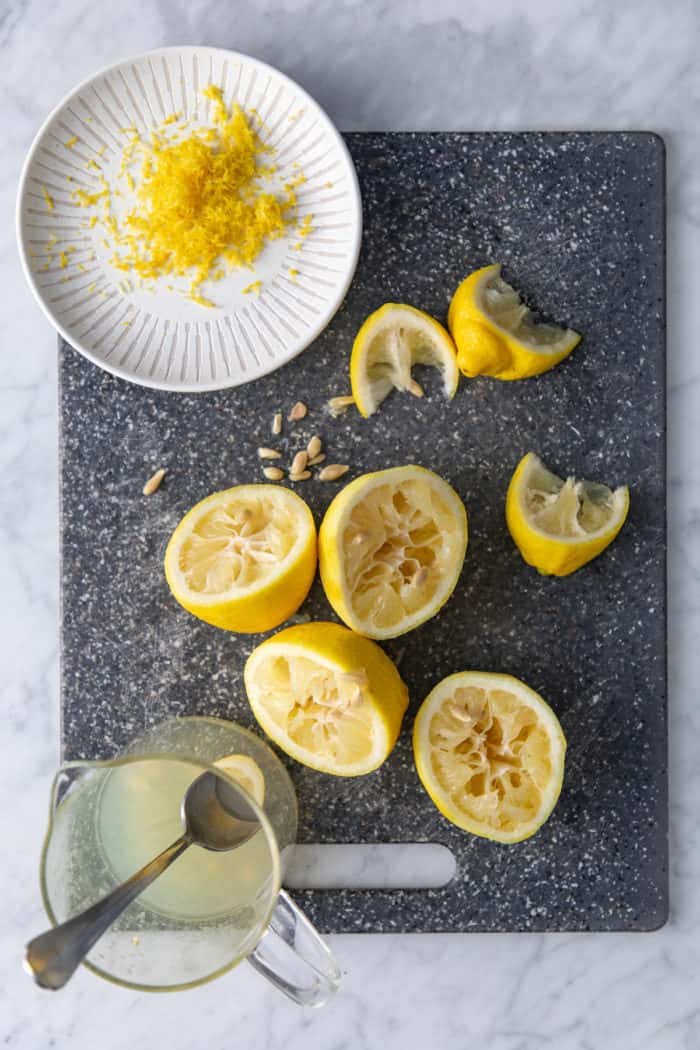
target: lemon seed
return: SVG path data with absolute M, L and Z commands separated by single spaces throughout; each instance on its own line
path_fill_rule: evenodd
M 341 396 L 332 397 L 327 403 L 328 407 L 333 415 L 339 415 L 344 413 L 350 406 L 354 404 L 354 397 L 351 395 L 343 395 Z
M 468 712 L 453 702 L 449 702 L 444 706 L 454 718 L 464 723 L 470 723 L 472 719 Z
M 315 457 L 321 452 L 322 444 L 321 439 L 317 436 L 313 436 L 307 446 L 307 452 L 309 459 L 313 459 Z
M 297 452 L 293 460 L 290 470 L 290 475 L 300 474 L 306 470 L 308 458 L 308 453 L 304 450 Z
M 298 400 L 295 404 L 289 414 L 288 421 L 293 422 L 303 419 L 307 414 L 308 410 L 306 405 L 302 402 Z
M 349 471 L 349 466 L 340 464 L 330 464 L 321 470 L 318 476 L 320 481 L 335 481 Z
M 161 484 L 166 472 L 166 468 L 159 468 L 148 480 L 143 487 L 143 495 L 149 496 L 157 491 Z

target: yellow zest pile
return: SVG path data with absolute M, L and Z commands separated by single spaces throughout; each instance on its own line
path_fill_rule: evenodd
M 99 218 L 91 215 L 90 226 L 98 220 L 107 232 L 113 252 L 111 264 L 144 280 L 170 275 L 190 277 L 189 298 L 203 306 L 215 305 L 199 291 L 205 279 L 220 280 L 229 270 L 252 266 L 267 241 L 281 237 L 289 226 L 296 223 L 296 187 L 305 180 L 301 173 L 285 185 L 283 199 L 261 189 L 260 182 L 274 173 L 274 164 L 259 161 L 271 149 L 263 144 L 238 105 L 228 113 L 219 88 L 210 85 L 201 92 L 212 101 L 214 127 L 196 129 L 185 135 L 185 125 L 163 131 L 164 126 L 176 124 L 178 115 L 170 116 L 146 143 L 134 129 L 125 129 L 131 136 L 124 149 L 119 175 L 136 195 L 137 206 L 117 220 L 112 210 L 112 198 L 121 195 L 100 175 L 100 191 L 91 194 L 79 189 L 72 194 L 76 206 L 99 209 Z M 300 237 L 310 232 L 311 215 L 300 224 Z M 246 291 L 257 290 L 257 282 Z

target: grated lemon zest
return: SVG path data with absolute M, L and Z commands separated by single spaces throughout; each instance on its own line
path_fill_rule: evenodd
M 210 300 L 201 295 L 193 291 L 189 294 L 188 298 L 192 301 L 206 308 L 215 308 L 215 304 Z
M 103 221 L 112 243 L 114 265 L 140 278 L 153 279 L 166 275 L 187 276 L 191 279 L 189 298 L 205 307 L 215 306 L 199 292 L 203 281 L 223 277 L 222 263 L 228 270 L 250 267 L 268 242 L 282 237 L 289 226 L 296 223 L 296 188 L 305 181 L 302 171 L 286 184 L 280 196 L 261 190 L 261 180 L 274 174 L 276 165 L 260 163 L 261 156 L 273 152 L 259 137 L 239 105 L 227 110 L 221 88 L 209 84 L 201 93 L 211 101 L 214 127 L 194 130 L 186 137 L 174 138 L 153 129 L 148 140 L 141 139 L 135 127 L 120 129 L 131 137 L 123 147 L 118 177 L 123 178 L 137 200 L 134 208 L 118 221 L 110 214 L 110 195 L 118 192 L 101 180 L 101 192 L 93 194 L 80 190 L 72 194 L 75 205 L 92 208 L 101 200 L 105 215 Z M 299 226 L 300 237 L 310 231 L 310 215 Z M 176 113 L 162 121 L 161 128 L 180 118 Z M 186 121 L 177 127 L 178 135 L 187 125 Z

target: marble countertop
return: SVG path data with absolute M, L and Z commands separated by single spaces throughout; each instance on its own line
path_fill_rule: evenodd
M 463 1047 L 475 1041 L 491 1050 L 534 1050 L 548 1044 L 560 1050 L 680 1050 L 700 1043 L 700 901 L 695 889 L 700 868 L 700 767 L 695 759 L 700 667 L 700 454 L 691 428 L 700 411 L 700 370 L 693 336 L 700 326 L 700 303 L 691 276 L 700 263 L 700 150 L 696 131 L 700 78 L 696 54 L 700 16 L 695 0 L 641 0 L 633 6 L 551 0 L 462 3 L 458 0 L 362 4 L 348 0 L 245 0 L 233 5 L 204 0 L 125 0 L 113 8 L 80 0 L 6 0 L 0 24 L 0 74 L 5 100 L 1 274 L 5 291 L 0 366 L 0 489 L 6 511 L 2 522 L 0 636 L 3 640 L 3 730 L 0 746 L 0 787 L 4 788 L 0 1006 L 0 1039 L 17 1050 L 70 1046 L 120 1050 L 149 1032 L 174 1050 L 239 1045 L 255 1050 L 272 1048 Z M 45 923 L 35 875 L 51 776 L 58 757 L 58 625 L 56 339 L 24 284 L 14 243 L 14 197 L 23 156 L 47 111 L 74 84 L 105 64 L 148 48 L 184 42 L 212 43 L 255 54 L 284 70 L 310 90 L 343 130 L 648 128 L 664 135 L 668 153 L 668 197 L 671 919 L 654 934 L 360 935 L 332 938 L 344 975 L 342 990 L 327 1008 L 314 1013 L 292 1006 L 246 966 L 217 983 L 175 997 L 126 993 L 81 972 L 61 995 L 40 994 L 20 969 L 22 944 Z

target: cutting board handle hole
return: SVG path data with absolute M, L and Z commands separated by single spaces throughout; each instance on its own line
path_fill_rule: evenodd
M 457 868 L 455 856 L 449 848 L 438 843 L 338 844 L 300 844 L 283 851 L 284 885 L 291 889 L 432 889 L 444 887 L 454 878 Z

